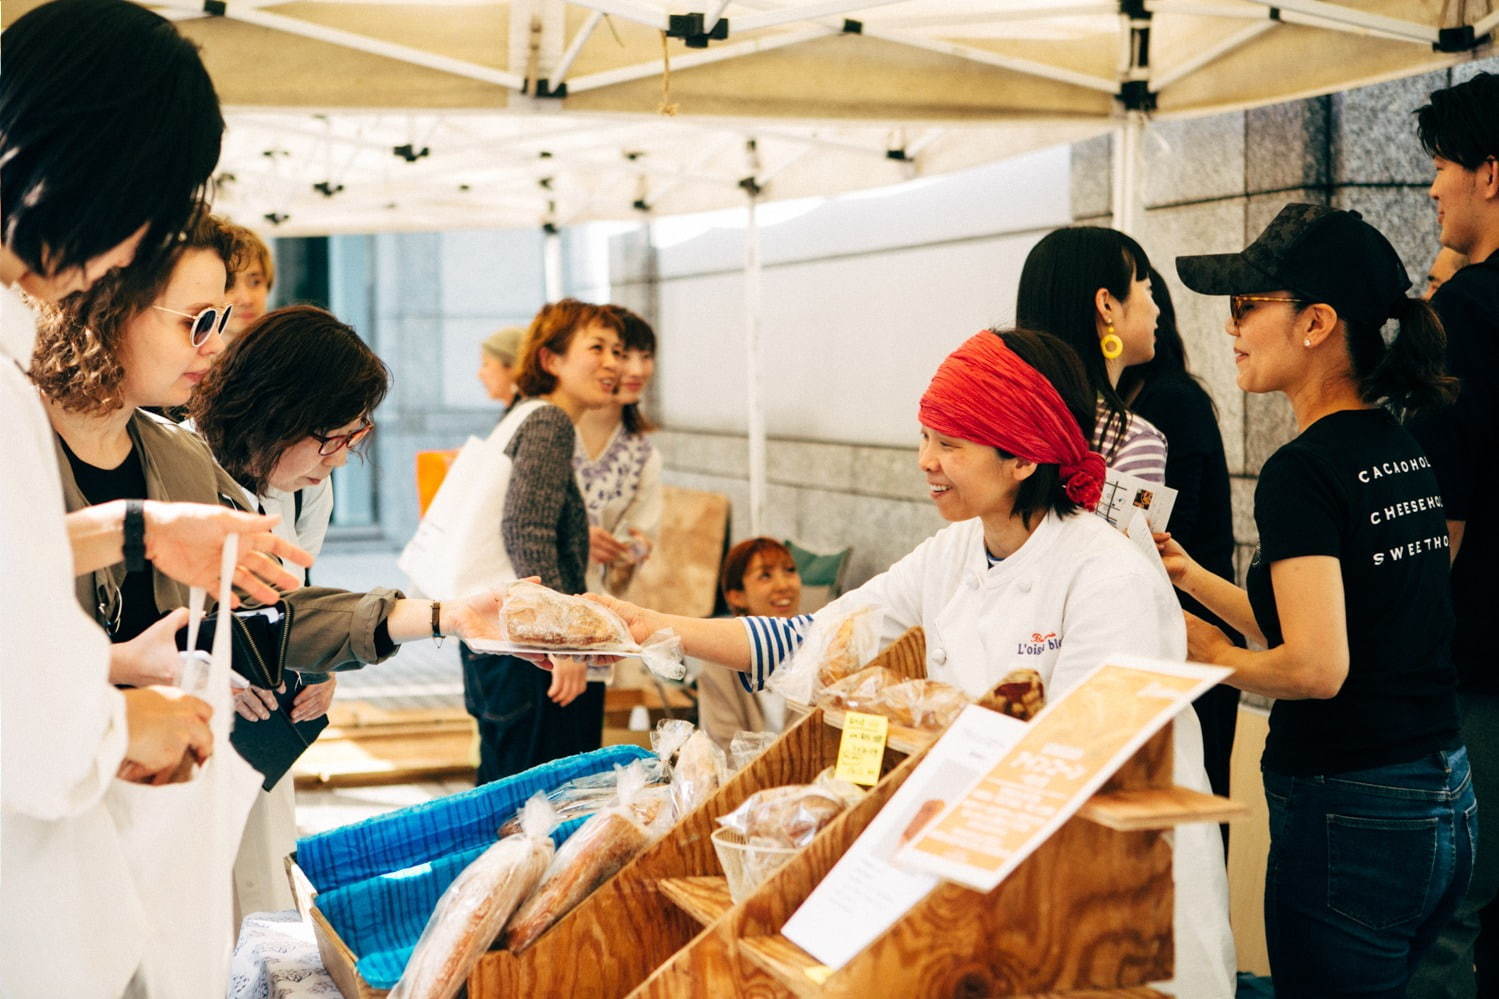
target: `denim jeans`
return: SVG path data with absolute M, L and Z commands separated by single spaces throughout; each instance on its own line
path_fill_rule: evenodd
M 1401 997 L 1421 955 L 1450 918 L 1469 884 L 1477 838 L 1477 817 L 1466 748 L 1403 763 L 1333 775 L 1292 777 L 1265 771 L 1263 775 L 1269 809 L 1270 847 L 1265 889 L 1265 917 L 1267 945 L 1277 999 L 1333 999 L 1337 997 Z

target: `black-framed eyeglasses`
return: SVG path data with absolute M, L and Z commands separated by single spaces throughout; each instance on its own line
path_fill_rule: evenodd
M 161 306 L 153 305 L 153 309 L 192 320 L 190 336 L 190 341 L 193 347 L 201 347 L 215 331 L 222 336 L 233 309 L 232 304 L 221 307 L 208 306 L 196 314 L 192 314 Z
M 313 432 L 308 435 L 318 441 L 320 445 L 318 452 L 320 456 L 326 457 L 335 454 L 344 447 L 354 449 L 366 439 L 374 430 L 374 422 L 366 420 L 354 430 L 344 434 L 326 436 Z
M 1250 295 L 1231 295 L 1229 299 L 1230 311 L 1233 323 L 1236 329 L 1249 310 L 1251 302 L 1283 302 L 1299 304 L 1308 304 L 1308 301 L 1300 298 L 1290 297 Z

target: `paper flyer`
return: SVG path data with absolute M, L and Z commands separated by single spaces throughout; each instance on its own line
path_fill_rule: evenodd
M 1148 660 L 1103 664 L 1049 705 L 1026 727 L 1019 740 L 956 801 L 942 810 L 919 834 L 896 854 L 896 862 L 916 871 L 937 876 L 983 892 L 991 891 L 1069 818 L 1143 744 L 1203 692 L 1232 672 L 1226 668 Z
M 879 936 L 938 884 L 938 877 L 899 869 L 890 860 L 907 835 L 919 830 L 942 802 L 954 800 L 1014 744 L 1026 729 L 1026 723 L 971 704 L 957 718 L 895 794 L 782 929 L 783 934 L 831 969 L 839 969 Z
M 1143 510 L 1152 532 L 1165 532 L 1178 494 L 1176 490 L 1160 484 L 1148 482 L 1139 477 L 1110 469 L 1107 474 L 1096 513 L 1122 532 L 1128 533 L 1134 511 Z

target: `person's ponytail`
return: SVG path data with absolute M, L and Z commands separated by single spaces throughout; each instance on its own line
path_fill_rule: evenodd
M 1377 324 L 1349 322 L 1349 350 L 1361 397 L 1369 403 L 1385 402 L 1409 413 L 1449 404 L 1457 396 L 1458 380 L 1445 373 L 1445 334 L 1439 318 L 1426 301 L 1403 297 L 1393 308 L 1392 317 L 1399 325 L 1393 341 L 1386 347 Z

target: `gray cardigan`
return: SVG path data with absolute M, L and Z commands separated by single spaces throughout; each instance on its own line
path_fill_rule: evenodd
M 589 546 L 588 516 L 572 465 L 577 433 L 566 413 L 557 406 L 545 403 L 527 416 L 505 449 L 513 464 L 505 500 L 501 528 L 504 544 L 518 578 L 537 576 L 546 586 L 568 594 L 585 593 Z

